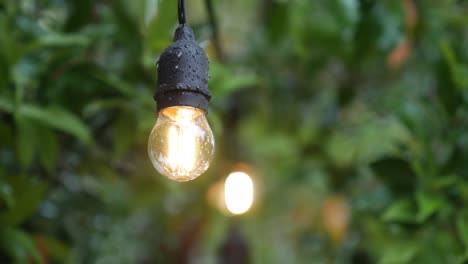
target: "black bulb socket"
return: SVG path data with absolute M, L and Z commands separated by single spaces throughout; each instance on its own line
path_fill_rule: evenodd
M 211 94 L 208 88 L 209 70 L 209 62 L 207 56 L 204 51 L 195 41 L 192 29 L 188 25 L 182 24 L 176 29 L 173 42 L 160 56 L 157 69 L 158 75 L 157 90 L 154 98 L 157 104 L 157 110 L 159 111 L 165 108 L 175 106 L 188 106 L 198 108 L 208 113 L 208 103 L 211 97 Z

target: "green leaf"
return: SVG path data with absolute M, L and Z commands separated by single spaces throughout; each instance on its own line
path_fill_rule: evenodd
M 382 257 L 379 261 L 378 263 L 381 264 L 397 264 L 412 263 L 412 261 L 418 251 L 418 247 L 415 245 L 403 242 L 403 243 L 386 248 L 384 253 Z
M 407 199 L 401 200 L 396 202 L 389 207 L 384 213 L 383 218 L 386 221 L 393 221 L 411 223 L 421 223 L 425 221 L 433 214 L 443 205 L 442 200 L 438 197 L 422 192 L 418 192 L 416 195 L 416 205 L 411 201 Z
M 40 252 L 35 243 L 33 239 L 26 233 L 21 230 L 14 228 L 3 226 L 0 229 L 0 245 L 6 254 L 15 260 L 15 263 L 22 263 L 26 264 L 31 263 L 31 260 L 34 260 L 34 263 L 43 263 Z
M 120 114 L 113 128 L 113 140 L 114 148 L 113 159 L 115 160 L 121 158 L 124 153 L 135 140 L 137 125 L 137 121 L 135 117 L 132 113 L 126 112 L 122 112 L 124 113 Z
M 111 87 L 115 89 L 122 94 L 130 97 L 134 97 L 136 93 L 136 91 L 134 87 L 133 87 L 128 83 L 114 75 L 98 73 L 94 75 L 97 79 L 103 82 Z
M 78 34 L 66 34 L 52 33 L 48 33 L 41 36 L 38 43 L 40 46 L 55 47 L 60 47 L 81 46 L 88 46 L 91 41 L 87 36 Z
M 351 124 L 343 129 L 338 129 L 330 137 L 326 145 L 326 151 L 338 166 L 350 166 L 354 162 L 372 162 L 382 158 L 395 156 L 399 154 L 401 145 L 409 141 L 411 137 L 409 132 L 401 123 L 397 118 L 391 116 L 386 118 L 374 117 L 369 120 L 363 119 L 358 122 L 359 125 Z
M 146 58 L 148 58 L 148 66 L 154 65 L 154 54 L 161 51 L 165 48 L 170 44 L 172 39 L 174 26 L 176 23 L 177 16 L 176 12 L 171 12 L 177 8 L 177 4 L 175 1 L 167 0 L 158 0 L 157 13 L 153 16 L 151 21 L 145 21 L 146 26 L 144 32 L 144 42 Z
M 110 74 L 105 74 L 99 73 L 94 75 L 96 78 L 125 96 L 135 100 L 140 104 L 146 106 L 154 107 L 154 103 L 152 94 L 147 90 L 137 90 L 134 85 L 114 75 Z M 110 99 L 113 100 L 119 100 L 117 99 Z
M 2 62 L 4 61 L 6 65 L 12 65 L 16 63 L 18 59 L 22 56 L 24 51 L 23 42 L 19 41 L 17 31 L 13 30 L 16 28 L 10 25 L 10 21 L 8 21 L 8 17 L 2 14 L 0 17 L 0 58 L 2 58 Z
M 327 153 L 332 159 L 336 164 L 336 165 L 341 167 L 348 166 L 352 163 L 355 158 L 357 154 L 356 144 L 352 137 L 347 135 L 344 133 L 340 133 L 338 132 L 331 136 L 330 140 L 327 143 L 326 147 Z
M 418 211 L 417 218 L 420 223 L 425 221 L 440 208 L 443 204 L 442 200 L 440 198 L 430 194 L 422 192 L 418 192 L 416 195 L 416 200 L 418 208 Z
M 455 263 L 460 264 L 466 264 L 468 260 L 468 252 L 462 255 L 457 258 L 457 262 Z
M 439 44 L 441 50 L 449 67 L 452 78 L 457 87 L 461 90 L 468 89 L 468 66 L 461 64 L 458 62 L 454 51 L 450 45 L 447 41 L 441 41 Z
M 0 97 L 0 111 L 3 111 L 7 113 L 12 113 L 14 108 L 12 100 L 9 99 L 4 97 Z
M 33 178 L 24 176 L 12 176 L 7 178 L 6 177 L 6 181 L 12 188 L 13 192 L 12 192 L 15 199 L 15 204 L 11 209 L 4 211 L 0 212 L 0 225 L 11 225 L 15 226 L 21 224 L 31 216 L 37 209 L 42 200 L 47 189 L 47 185 L 43 182 L 41 182 Z
M 38 128 L 38 134 L 41 139 L 38 143 L 40 153 L 38 153 L 39 160 L 44 168 L 50 173 L 53 172 L 56 165 L 59 151 L 59 144 L 57 140 L 56 134 L 48 128 Z
M 17 131 L 16 144 L 17 148 L 16 149 L 16 154 L 20 163 L 24 166 L 28 166 L 33 160 L 37 144 L 36 130 L 36 126 L 26 118 L 19 115 L 16 119 L 16 127 Z
M 90 144 L 92 141 L 90 132 L 87 126 L 76 116 L 72 113 L 65 109 L 59 106 L 43 107 L 43 108 L 35 105 L 23 104 L 20 108 L 20 116 L 31 119 L 36 121 L 43 125 L 56 129 L 74 136 L 86 144 Z
M 401 200 L 394 203 L 384 212 L 383 216 L 383 220 L 386 221 L 393 221 L 402 222 L 413 223 L 417 220 L 417 216 L 415 211 L 415 207 L 413 203 L 409 200 L 407 199 L 403 199 L 405 200 Z
M 114 109 L 118 109 L 127 108 L 129 104 L 129 100 L 126 98 L 114 98 L 110 99 L 98 100 L 88 103 L 83 109 L 83 115 L 86 117 L 91 117 L 108 110 Z
M 212 91 L 214 95 L 219 96 L 231 93 L 237 90 L 250 87 L 255 85 L 258 83 L 258 79 L 256 75 L 252 73 L 234 73 L 232 69 L 226 67 L 225 65 L 217 63 L 212 63 L 210 66 L 210 74 L 212 78 L 210 85 Z
M 12 189 L 10 185 L 2 180 L 0 180 L 0 198 L 5 204 L 8 209 L 13 207 L 15 204 L 15 197 L 14 197 Z
M 468 257 L 468 218 L 467 216 L 468 214 L 460 214 L 457 219 L 456 226 L 457 224 L 457 230 L 460 238 L 463 242 L 465 249 L 465 253 Z
M 431 186 L 436 189 L 447 188 L 457 184 L 459 182 L 458 180 L 460 177 L 456 175 L 443 175 L 440 177 L 435 179 L 431 182 Z

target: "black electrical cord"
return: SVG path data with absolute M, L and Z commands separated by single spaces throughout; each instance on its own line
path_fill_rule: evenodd
M 185 0 L 178 0 L 178 17 L 179 25 L 185 25 L 186 23 L 185 6 Z
M 214 7 L 212 1 L 213 0 L 205 0 L 206 9 L 208 14 L 209 22 L 211 24 L 212 34 L 212 38 L 214 43 L 215 49 L 219 59 L 222 61 L 224 58 L 224 56 L 221 44 L 219 33 L 218 25 L 215 14 Z

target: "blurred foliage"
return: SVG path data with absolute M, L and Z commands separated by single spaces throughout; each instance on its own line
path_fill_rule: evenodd
M 0 0 L 0 263 L 185 263 L 216 263 L 219 248 L 233 220 L 239 224 L 247 240 L 253 263 L 464 263 L 468 260 L 468 55 L 468 2 L 461 0 L 422 1 L 418 0 L 310 0 L 214 1 L 224 55 L 222 61 L 215 51 L 203 1 L 188 1 L 188 18 L 201 44 L 211 57 L 210 84 L 213 95 L 209 120 L 217 139 L 217 152 L 212 166 L 202 178 L 183 184 L 170 182 L 156 173 L 146 156 L 146 140 L 155 120 L 155 106 L 152 98 L 156 82 L 155 59 L 170 42 L 176 25 L 176 0 L 109 1 L 21 0 Z M 251 211 L 237 219 L 229 218 L 211 206 L 207 198 L 208 189 L 225 178 L 235 162 L 248 162 L 255 170 L 256 201 Z

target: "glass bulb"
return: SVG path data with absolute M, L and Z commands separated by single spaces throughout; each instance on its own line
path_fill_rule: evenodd
M 192 180 L 198 177 L 208 169 L 214 153 L 214 137 L 211 129 L 207 121 L 205 112 L 197 108 L 185 106 L 176 106 L 163 109 L 159 112 L 158 118 L 150 134 L 148 144 L 148 154 L 153 165 L 159 173 L 173 180 L 182 182 Z

